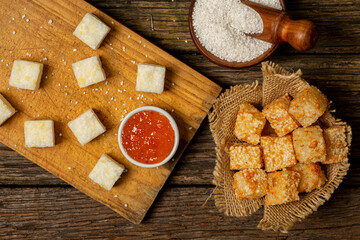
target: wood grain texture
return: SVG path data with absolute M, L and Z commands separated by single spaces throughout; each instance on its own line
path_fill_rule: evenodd
M 220 91 L 220 87 L 148 41 L 85 2 L 80 0 L 76 1 L 63 0 L 59 1 L 4 1 L 0 12 L 0 24 L 5 27 L 0 29 L 1 54 L 7 67 L 0 69 L 1 83 L 0 90 L 19 112 L 0 128 L 0 141 L 21 154 L 91 197 L 111 208 L 134 223 L 140 223 L 171 172 L 180 156 L 194 135 Z M 180 145 L 174 160 L 159 168 L 147 169 L 134 166 L 123 157 L 117 143 L 117 131 L 122 118 L 133 109 L 146 105 L 158 106 L 169 111 L 175 119 L 179 127 L 180 135 Z M 7 87 L 12 63 L 16 59 L 24 59 L 34 61 L 44 60 L 45 69 L 40 91 L 30 91 Z M 112 28 L 101 48 L 94 52 L 71 34 L 86 12 L 94 13 Z M 23 122 L 31 119 L 50 119 L 55 121 L 56 146 L 52 148 L 38 149 L 24 147 Z M 96 184 L 92 184 L 91 180 L 87 177 L 96 162 L 104 152 L 125 165 L 128 171 L 110 191 L 106 191 Z M 66 124 L 89 108 L 93 108 L 107 129 L 106 133 L 84 146 L 80 145 Z M 138 62 L 156 63 L 167 67 L 165 91 L 162 95 L 135 92 L 137 64 Z M 98 54 L 100 55 L 107 77 L 107 81 L 87 88 L 80 89 L 72 72 L 71 63 Z M 22 14 L 26 14 L 26 18 L 22 19 Z M 17 34 L 11 34 L 15 28 Z M 13 17 L 17 20 L 10 22 Z M 51 18 L 52 23 L 48 23 Z
M 328 201 L 316 212 L 297 224 L 293 230 L 286 234 L 260 231 L 256 226 L 261 218 L 262 210 L 247 218 L 227 218 L 217 211 L 211 198 L 205 207 L 201 206 L 213 190 L 212 173 L 215 162 L 215 146 L 211 137 L 207 121 L 203 123 L 192 140 L 141 225 L 133 225 L 107 208 L 71 188 L 65 183 L 0 143 L 0 239 L 41 239 L 58 238 L 89 239 L 94 238 L 153 239 L 169 238 L 188 239 L 350 239 L 359 239 L 359 208 L 360 164 L 358 160 L 360 156 L 360 97 L 360 63 L 358 55 L 360 51 L 360 34 L 358 26 L 360 19 L 360 1 L 309 0 L 286 1 L 287 9 L 295 19 L 310 19 L 320 27 L 320 38 L 315 48 L 307 52 L 299 53 L 287 45 L 282 45 L 271 59 L 281 65 L 294 70 L 302 67 L 305 78 L 325 92 L 337 110 L 336 116 L 349 122 L 353 128 L 354 136 L 350 159 L 351 167 L 344 181 Z M 174 55 L 179 59 L 226 89 L 231 85 L 261 80 L 260 66 L 255 66 L 247 69 L 235 70 L 219 67 L 209 62 L 197 52 L 196 48 L 191 42 L 187 24 L 188 8 L 191 0 L 89 0 L 87 1 Z M 149 15 L 153 16 L 155 31 L 151 30 Z M 0 67 L 5 67 L 5 63 L 0 63 Z
M 188 11 L 191 1 L 187 0 L 157 0 L 153 1 L 145 0 L 117 1 L 119 0 L 89 0 L 90 3 L 102 9 L 102 10 L 148 39 L 162 46 L 162 48 L 170 52 L 177 51 L 197 52 L 196 47 L 191 42 L 191 38 L 188 29 Z M 330 54 L 360 54 L 360 48 L 358 24 L 360 20 L 360 0 L 345 0 L 340 2 L 337 0 L 321 0 L 317 1 L 307 0 L 285 0 L 287 11 L 296 19 L 308 19 L 314 22 L 319 28 L 320 37 L 318 42 L 314 49 L 306 52 L 305 54 L 323 53 Z M 276 51 L 279 53 L 287 53 L 298 54 L 299 52 L 288 45 L 284 44 Z M 153 16 L 155 31 L 151 30 L 150 23 L 151 16 Z
M 334 239 L 344 240 L 358 239 L 360 235 L 360 190 L 356 188 L 342 188 L 335 192 L 329 202 L 305 220 L 298 223 L 292 231 L 287 234 L 283 234 L 270 231 L 262 231 L 256 228 L 257 223 L 262 217 L 262 208 L 251 217 L 240 218 L 228 217 L 219 214 L 212 200 L 202 207 L 212 189 L 201 187 L 175 187 L 164 190 L 150 211 L 143 224 L 135 225 L 128 222 L 115 213 L 72 188 L 6 188 L 0 189 L 1 198 L 0 223 L 0 239 L 50 239 L 60 238 L 73 239 L 100 239 L 116 237 L 120 239 L 253 239 Z

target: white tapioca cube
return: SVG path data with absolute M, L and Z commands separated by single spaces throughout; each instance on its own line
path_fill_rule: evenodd
M 0 94 L 0 125 L 1 125 L 14 114 L 15 114 L 16 111 L 8 101 Z
M 162 93 L 164 89 L 165 77 L 166 68 L 163 66 L 151 64 L 141 63 L 139 63 L 138 66 L 137 74 L 136 87 L 136 91 L 149 92 L 157 93 L 160 94 Z
M 77 139 L 81 144 L 82 145 L 84 145 L 92 140 L 106 131 L 105 127 L 103 125 L 100 121 L 97 116 L 92 109 L 90 109 L 85 112 L 75 119 L 69 122 L 68 125 L 71 130 L 74 134 Z
M 98 184 L 105 189 L 109 191 L 120 177 L 123 172 L 125 169 L 124 165 L 120 164 L 105 154 L 103 154 L 89 175 L 89 178 L 93 181 Z
M 32 90 L 36 90 L 39 88 L 42 74 L 43 70 L 43 64 L 41 63 L 34 62 L 23 60 L 15 60 L 13 64 L 11 75 L 9 81 L 9 85 L 13 87 L 24 89 Z
M 55 146 L 54 121 L 50 120 L 35 120 L 33 121 L 26 121 L 24 122 L 25 144 L 26 147 L 51 147 Z
M 73 34 L 83 42 L 93 49 L 97 49 L 100 45 L 103 40 L 109 32 L 110 31 L 110 27 L 105 24 L 98 18 L 94 15 L 90 13 L 86 13 L 85 15 L 73 33 Z
M 95 56 L 93 57 L 87 58 L 72 64 L 73 70 L 76 78 L 78 82 L 79 87 L 82 88 L 101 82 L 105 80 L 106 76 L 101 63 L 100 58 L 99 56 Z

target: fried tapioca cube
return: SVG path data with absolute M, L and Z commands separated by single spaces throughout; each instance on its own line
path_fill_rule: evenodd
M 260 146 L 256 146 L 248 144 L 237 144 L 230 147 L 230 169 L 233 170 L 238 170 L 250 168 L 261 168 L 263 167 L 263 163 L 261 155 L 261 151 Z
M 236 197 L 240 199 L 251 199 L 260 198 L 264 196 L 267 192 L 267 175 L 264 170 L 260 169 L 246 169 L 235 173 L 233 177 L 234 178 L 234 182 L 233 187 L 235 191 Z
M 296 160 L 292 142 L 292 138 L 291 134 L 283 137 L 277 137 L 267 136 L 261 137 L 261 145 L 263 152 L 263 157 L 266 171 L 271 172 L 295 165 L 297 161 Z
M 298 92 L 294 98 L 290 103 L 289 112 L 303 127 L 307 127 L 311 125 L 317 121 L 319 117 L 323 115 L 326 110 L 328 106 L 328 101 L 325 95 L 317 88 L 313 86 L 309 86 Z
M 288 169 L 290 170 L 298 172 L 300 175 L 300 180 L 298 188 L 299 193 L 300 192 L 310 192 L 315 189 L 319 189 L 321 186 L 325 184 L 327 180 L 324 172 L 321 167 L 322 166 L 318 163 L 299 163 L 294 166 Z
M 273 172 L 268 174 L 268 191 L 265 197 L 265 204 L 269 206 L 270 205 L 275 205 L 282 204 L 294 201 L 299 200 L 298 192 L 298 188 L 300 180 L 300 174 L 294 171 L 284 170 L 282 171 Z
M 265 117 L 261 113 L 261 112 L 252 105 L 247 103 L 244 103 L 239 105 L 239 112 L 238 112 L 234 131 L 234 135 L 239 139 L 255 145 L 259 143 L 261 133 L 265 125 L 266 121 Z
M 298 124 L 292 117 L 288 112 L 290 104 L 291 99 L 289 95 L 287 94 L 283 96 L 267 105 L 263 110 L 262 113 L 270 123 L 272 128 L 275 130 L 276 134 L 280 137 L 284 136 L 289 133 L 296 129 L 299 125 Z
M 347 144 L 345 132 L 345 126 L 334 126 L 323 130 L 325 131 L 324 132 L 324 137 L 326 145 L 326 160 L 321 163 L 327 164 L 346 161 L 348 160 L 348 154 L 349 150 Z
M 317 162 L 321 162 L 325 161 L 326 157 L 326 150 L 325 141 L 323 135 L 323 130 L 318 126 L 312 126 L 305 128 L 299 128 L 293 131 L 293 143 L 295 151 L 296 158 L 299 162 L 304 163 Z

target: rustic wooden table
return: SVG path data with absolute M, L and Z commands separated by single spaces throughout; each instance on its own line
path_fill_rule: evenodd
M 317 0 L 294 0 L 286 2 L 288 10 L 295 18 L 307 18 L 313 20 L 320 28 L 321 36 L 315 49 L 308 52 L 298 52 L 285 45 L 280 47 L 271 60 L 293 70 L 302 69 L 304 73 L 304 78 L 319 87 L 333 102 L 333 107 L 337 109 L 336 116 L 350 123 L 353 128 L 354 136 L 350 160 L 351 168 L 346 178 L 330 199 L 313 214 L 295 226 L 289 233 L 285 234 L 268 231 L 264 232 L 256 228 L 262 216 L 262 209 L 250 217 L 242 218 L 227 217 L 218 212 L 212 198 L 203 206 L 214 187 L 212 183 L 212 173 L 215 161 L 214 145 L 207 120 L 202 125 L 141 225 L 135 225 L 127 221 L 108 208 L 91 199 L 0 143 L 0 239 L 53 238 L 113 238 L 117 237 L 127 239 L 138 238 L 161 239 L 159 238 L 248 239 L 314 239 L 360 239 L 360 163 L 356 161 L 360 156 L 359 132 L 360 128 L 360 99 L 358 95 L 360 90 L 360 0 Z M 237 84 L 261 80 L 260 65 L 237 71 L 216 66 L 200 55 L 190 39 L 187 23 L 189 0 L 122 0 L 91 0 L 89 2 L 153 42 L 225 88 Z M 155 30 L 152 31 L 150 21 L 152 15 Z

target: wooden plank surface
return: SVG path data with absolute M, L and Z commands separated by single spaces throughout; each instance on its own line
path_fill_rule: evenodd
M 336 116 L 348 121 L 353 126 L 354 136 L 350 159 L 351 167 L 348 175 L 329 201 L 320 207 L 318 211 L 299 223 L 287 235 L 270 231 L 263 232 L 256 227 L 262 215 L 262 209 L 250 217 L 242 218 L 225 217 L 217 210 L 211 197 L 205 207 L 200 207 L 213 191 L 212 174 L 215 158 L 214 144 L 206 120 L 202 125 L 186 150 L 148 214 L 140 225 L 132 225 L 105 207 L 80 193 L 5 146 L 0 145 L 0 220 L 0 238 L 22 239 L 55 237 L 60 238 L 95 238 L 152 239 L 167 238 L 192 239 L 321 239 L 360 239 L 359 213 L 360 157 L 360 113 L 359 109 L 360 69 L 359 55 L 360 51 L 359 30 L 360 14 L 360 1 L 310 0 L 285 1 L 290 13 L 299 18 L 309 18 L 320 26 L 321 36 L 316 48 L 308 52 L 299 53 L 286 45 L 281 46 L 271 59 L 285 67 L 295 70 L 300 66 L 303 70 L 305 78 L 321 88 L 333 102 L 337 110 Z M 215 66 L 199 55 L 190 39 L 187 26 L 187 17 L 189 0 L 129 0 L 89 0 L 89 2 L 169 52 L 198 71 L 225 88 L 235 84 L 246 83 L 261 79 L 260 66 L 238 70 L 227 69 Z M 150 14 L 154 18 L 155 31 L 151 31 L 150 22 Z M 70 213 L 75 210 L 75 219 Z
M 82 194 L 75 189 L 54 187 L 56 188 L 4 188 L 0 190 L 2 198 L 2 204 L 0 212 L 0 239 L 15 238 L 19 239 L 30 238 L 37 239 L 42 238 L 47 239 L 51 238 L 82 239 L 108 238 L 131 239 L 193 239 L 197 238 L 206 239 L 294 239 L 360 239 L 360 233 L 353 228 L 359 227 L 360 219 L 360 190 L 352 188 L 340 188 L 329 202 L 305 220 L 298 223 L 292 231 L 287 234 L 278 233 L 271 231 L 263 232 L 256 228 L 258 222 L 262 217 L 262 211 L 258 211 L 251 218 L 237 218 L 223 216 L 213 207 L 214 203 L 211 199 L 204 207 L 203 205 L 212 189 L 204 187 L 180 187 L 166 188 L 162 193 L 142 224 L 134 225 L 121 218 L 115 213 Z M 344 207 L 350 211 L 344 212 Z
M 0 128 L 0 141 L 48 171 L 72 185 L 93 198 L 109 207 L 134 223 L 140 223 L 162 187 L 182 153 L 200 125 L 220 91 L 220 87 L 140 36 L 99 11 L 82 0 L 72 1 L 67 0 L 55 1 L 10 1 L 3 0 L 0 12 L 0 25 L 5 26 L 0 29 L 0 41 L 2 45 L 0 52 L 6 67 L 0 69 L 1 83 L 0 90 L 19 112 Z M 169 111 L 179 125 L 180 139 L 179 149 L 173 160 L 161 167 L 152 169 L 137 167 L 126 160 L 118 147 L 117 134 L 120 122 L 126 114 L 136 108 L 147 105 L 157 106 Z M 34 61 L 42 59 L 45 65 L 44 75 L 40 90 L 36 91 L 23 90 L 9 87 L 8 83 L 12 62 L 16 59 L 24 59 Z M 73 31 L 86 12 L 94 13 L 113 28 L 100 48 L 95 52 L 73 36 Z M 55 121 L 56 146 L 52 148 L 24 148 L 23 122 L 32 119 L 50 119 Z M 67 126 L 68 122 L 78 116 L 89 108 L 93 108 L 107 129 L 106 133 L 84 146 L 80 145 Z M 98 159 L 105 152 L 124 165 L 128 171 L 110 191 L 106 191 L 89 179 L 88 175 Z M 141 62 L 154 63 L 167 67 L 165 90 L 163 94 L 140 93 L 135 91 L 137 64 Z M 100 55 L 107 77 L 106 81 L 90 87 L 79 89 L 70 64 L 93 55 Z

